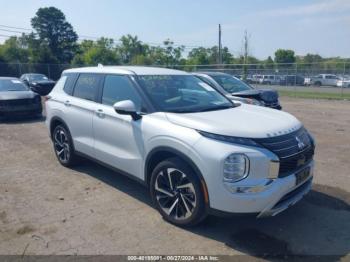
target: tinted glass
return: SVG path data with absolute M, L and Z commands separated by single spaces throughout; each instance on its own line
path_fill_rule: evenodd
M 146 75 L 138 77 L 139 83 L 154 105 L 159 111 L 168 112 L 186 113 L 193 112 L 199 112 L 216 110 L 225 109 L 233 107 L 233 104 L 227 99 L 206 83 L 195 77 L 190 75 Z
M 94 101 L 95 99 L 98 88 L 100 82 L 101 76 L 92 74 L 81 74 L 78 79 L 75 86 L 73 96 L 88 100 Z
M 130 100 L 134 102 L 138 111 L 140 110 L 141 99 L 128 77 L 124 76 L 113 75 L 109 75 L 105 77 L 103 92 L 102 97 L 102 103 L 108 105 L 112 105 L 117 102 L 126 100 Z
M 0 79 L 0 92 L 3 91 L 27 91 L 29 90 L 26 85 L 23 84 L 20 80 L 14 79 Z
M 30 77 L 28 77 L 30 81 L 35 81 L 44 80 L 48 80 L 48 79 L 45 75 L 41 74 L 32 74 L 28 75 Z
M 242 81 L 228 75 L 216 75 L 211 77 L 217 82 L 217 83 L 224 88 L 227 92 L 232 93 L 240 92 L 242 91 L 254 89 Z
M 78 76 L 77 74 L 66 74 L 63 76 L 67 77 L 65 84 L 63 89 L 67 94 L 72 95 L 74 86 L 74 84 Z

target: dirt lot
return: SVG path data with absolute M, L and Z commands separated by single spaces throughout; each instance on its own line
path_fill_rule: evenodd
M 135 182 L 91 162 L 87 162 L 72 170 L 60 166 L 56 160 L 43 121 L 35 121 L 0 124 L 0 254 L 83 254 L 87 255 L 106 254 L 246 254 L 258 257 L 268 254 L 303 254 L 334 255 L 336 259 L 350 259 L 350 162 L 350 102 L 319 100 L 298 100 L 289 98 L 282 101 L 286 110 L 296 115 L 317 138 L 316 168 L 313 191 L 301 202 L 276 217 L 257 220 L 251 217 L 220 218 L 210 217 L 198 227 L 191 229 L 181 229 L 164 222 L 156 211 L 151 206 L 147 190 Z

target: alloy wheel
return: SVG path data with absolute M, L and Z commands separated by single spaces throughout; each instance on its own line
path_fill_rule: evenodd
M 70 147 L 67 135 L 65 131 L 61 128 L 57 128 L 54 135 L 54 145 L 56 153 L 60 161 L 65 162 L 66 162 L 69 160 L 70 156 Z
M 195 208 L 197 203 L 197 199 L 194 187 L 192 183 L 188 178 L 185 173 L 177 169 L 173 168 L 165 168 L 158 173 L 155 182 L 155 193 L 156 199 L 163 212 L 174 219 L 179 220 L 183 220 L 189 218 L 192 214 Z

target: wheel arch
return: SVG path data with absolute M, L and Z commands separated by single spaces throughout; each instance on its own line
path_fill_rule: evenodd
M 63 119 L 57 116 L 54 116 L 50 121 L 50 136 L 52 140 L 53 136 L 52 138 L 53 134 L 53 132 L 56 126 L 60 124 L 64 125 L 64 126 L 70 134 L 70 131 L 67 125 Z
M 156 165 L 162 161 L 169 158 L 177 157 L 188 164 L 198 177 L 200 181 L 204 196 L 206 205 L 209 206 L 209 196 L 207 186 L 203 176 L 201 172 L 195 163 L 187 156 L 185 154 L 174 148 L 161 146 L 162 147 L 157 147 L 151 150 L 148 154 L 146 158 L 144 172 L 145 181 L 148 186 L 150 185 L 150 181 L 152 172 Z

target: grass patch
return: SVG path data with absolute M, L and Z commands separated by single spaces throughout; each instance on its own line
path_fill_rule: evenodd
M 305 98 L 324 99 L 328 99 L 343 100 L 345 99 L 350 100 L 350 93 L 344 93 L 342 96 L 341 93 L 328 93 L 324 92 L 308 91 L 302 91 L 282 90 L 278 90 L 279 95 L 283 97 L 284 96 L 300 98 Z

